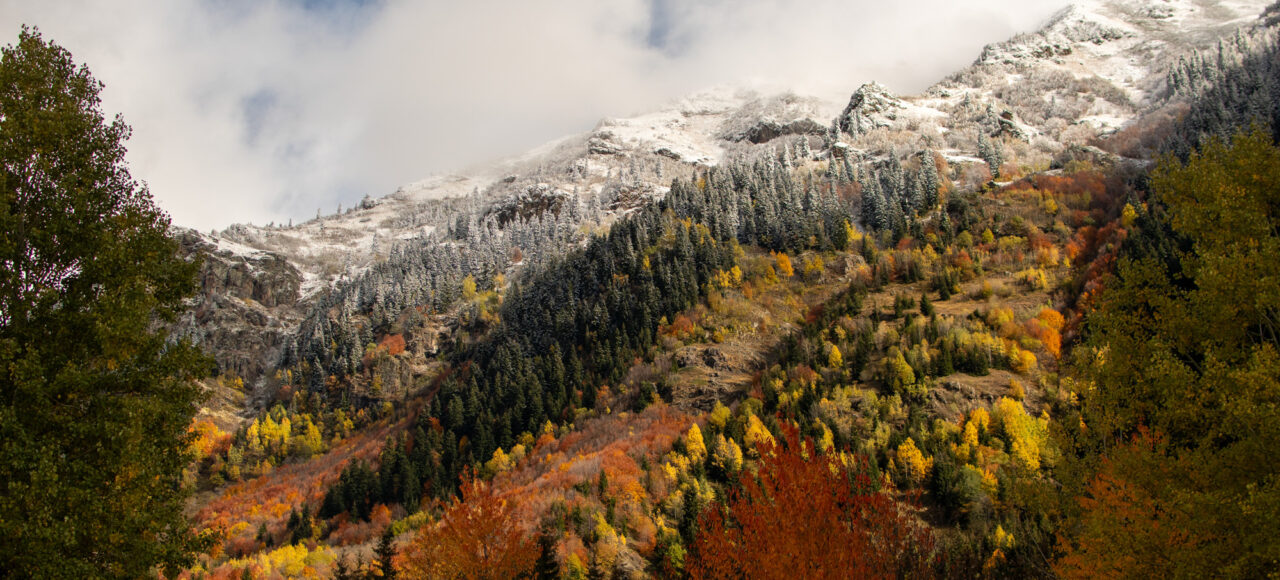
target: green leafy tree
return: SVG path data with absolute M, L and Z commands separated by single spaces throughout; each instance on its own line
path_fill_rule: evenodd
M 182 515 L 181 471 L 190 462 L 188 429 L 201 391 L 192 381 L 209 363 L 193 346 L 169 340 L 162 324 L 175 318 L 194 289 L 197 265 L 180 259 L 165 216 L 126 168 L 124 142 L 131 132 L 119 117 L 107 123 L 100 109 L 99 82 L 65 50 L 24 27 L 16 45 L 5 46 L 0 63 L 0 520 L 0 578 L 137 578 L 188 564 L 201 542 Z
M 1065 440 L 1074 447 L 1063 478 L 1078 496 L 1079 512 L 1069 526 L 1070 538 L 1057 570 L 1063 577 L 1262 577 L 1273 572 L 1280 557 L 1280 540 L 1274 530 L 1280 511 L 1280 474 L 1273 454 L 1280 444 L 1280 222 L 1280 152 L 1267 134 L 1237 135 L 1230 145 L 1214 141 L 1183 165 L 1167 160 L 1151 179 L 1156 196 L 1151 214 L 1134 219 L 1138 230 L 1127 243 L 1131 256 L 1119 264 L 1117 277 L 1087 321 L 1092 335 L 1080 365 L 1085 373 L 1080 421 L 1063 421 Z M 1160 244 L 1161 237 L 1181 239 L 1184 243 Z

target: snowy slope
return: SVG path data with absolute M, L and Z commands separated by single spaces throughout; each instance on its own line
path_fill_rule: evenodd
M 986 47 L 970 72 L 982 71 L 997 81 L 985 83 L 988 91 L 1000 89 L 999 77 L 1003 77 L 1004 85 L 1024 84 L 1029 77 L 1045 78 L 1055 73 L 1064 73 L 1074 79 L 1101 81 L 1119 90 L 1118 94 L 1078 119 L 1099 128 L 1114 129 L 1131 119 L 1137 111 L 1163 96 L 1165 73 L 1175 60 L 1195 49 L 1209 49 L 1217 39 L 1231 36 L 1237 29 L 1253 25 L 1270 0 L 1239 0 L 1215 2 L 1200 0 L 1080 0 L 1056 14 L 1041 30 Z M 1049 89 L 1041 97 L 1050 99 L 1059 96 Z
M 217 247 L 240 254 L 267 251 L 284 256 L 304 275 L 303 297 L 359 273 L 388 253 L 394 244 L 448 230 L 455 214 L 518 199 L 527 189 L 540 187 L 598 197 L 620 180 L 649 183 L 656 192 L 673 177 L 735 157 L 765 154 L 794 146 L 801 135 L 808 135 L 814 151 L 819 154 L 832 119 L 849 114 L 851 105 L 791 94 L 764 95 L 735 87 L 718 87 L 685 97 L 639 116 L 604 120 L 590 133 L 562 138 L 513 159 L 408 184 L 382 199 L 367 199 L 358 207 L 289 227 L 234 226 L 216 235 L 200 234 Z M 973 65 L 917 96 L 895 96 L 876 84 L 859 89 L 865 102 L 854 120 L 866 124 L 856 135 L 841 135 L 844 146 L 863 155 L 883 155 L 888 152 L 929 146 L 960 162 L 976 162 L 974 144 L 985 107 L 1007 118 L 1000 122 L 1010 135 L 1047 155 L 1063 145 L 1121 127 L 1163 95 L 1165 74 L 1171 62 L 1195 48 L 1209 48 L 1216 39 L 1254 22 L 1268 0 L 1205 1 L 1201 0 L 1082 0 L 1059 12 L 1039 31 L 987 46 Z
M 304 275 L 303 295 L 311 295 L 338 280 L 356 276 L 398 243 L 448 229 L 457 212 L 491 206 L 519 198 L 527 189 L 540 187 L 600 196 L 611 183 L 622 180 L 648 182 L 654 192 L 694 167 L 716 165 L 732 155 L 755 148 L 755 144 L 744 140 L 743 134 L 761 123 L 785 126 L 802 120 L 809 129 L 826 127 L 841 105 L 787 94 L 763 96 L 751 91 L 722 87 L 687 96 L 649 113 L 633 117 L 602 120 L 591 133 L 561 138 L 520 156 L 452 175 L 434 176 L 404 186 L 385 198 L 364 200 L 358 207 L 287 227 L 267 227 L 238 224 L 214 235 L 201 233 L 211 244 L 240 253 L 266 251 L 286 256 Z

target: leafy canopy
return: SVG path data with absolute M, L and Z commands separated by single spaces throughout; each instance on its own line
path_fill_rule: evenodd
M 0 553 L 0 577 L 43 578 L 103 577 L 138 578 L 159 566 L 172 568 L 187 563 L 198 542 L 182 515 L 181 471 L 188 463 L 188 430 L 200 390 L 191 382 L 208 363 L 192 346 L 168 341 L 160 324 L 173 320 L 194 288 L 197 265 L 177 258 L 177 244 L 168 235 L 169 221 L 126 168 L 124 142 L 131 132 L 119 117 L 107 123 L 100 109 L 100 83 L 64 49 L 24 27 L 16 44 L 4 48 L 0 65 L 0 535 L 7 545 Z
M 1213 141 L 1184 165 L 1168 159 L 1151 178 L 1157 200 L 1148 216 L 1137 216 L 1136 257 L 1121 262 L 1115 284 L 1102 295 L 1100 306 L 1088 319 L 1091 333 L 1085 372 L 1080 428 L 1074 432 L 1080 512 L 1058 572 L 1067 577 L 1260 577 L 1274 571 L 1280 552 L 1274 525 L 1280 515 L 1280 472 L 1274 458 L 1280 443 L 1280 250 L 1280 152 L 1265 133 L 1238 134 L 1229 145 Z

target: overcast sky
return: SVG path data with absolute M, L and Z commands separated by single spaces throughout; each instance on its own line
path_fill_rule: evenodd
M 686 93 L 718 84 L 759 83 L 791 87 L 798 92 L 844 98 L 865 81 L 878 80 L 897 92 L 915 92 L 974 60 L 984 45 L 1036 27 L 1067 2 L 1063 0 L 806 0 L 422 0 L 0 0 L 0 44 L 15 43 L 21 23 L 36 25 L 106 84 L 102 99 L 108 114 L 122 113 L 135 132 L 128 146 L 131 168 L 179 225 L 218 230 L 235 222 L 267 223 L 306 219 L 349 205 L 367 194 L 381 196 L 421 177 L 520 152 L 556 137 L 589 130 L 600 117 L 638 113 Z

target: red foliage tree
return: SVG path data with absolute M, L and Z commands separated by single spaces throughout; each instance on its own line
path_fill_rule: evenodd
M 423 527 L 413 541 L 402 553 L 397 566 L 408 578 L 457 578 L 494 579 L 517 578 L 530 572 L 539 554 L 537 543 L 521 529 L 511 503 L 493 493 L 492 487 L 478 479 L 470 478 L 462 484 L 463 498 L 450 505 L 438 521 Z
M 929 529 L 886 493 L 874 490 L 874 479 L 868 475 L 865 458 L 858 457 L 850 469 L 833 455 L 815 455 L 813 441 L 805 439 L 803 450 L 795 428 L 785 429 L 785 445 L 762 445 L 758 474 L 743 470 L 739 488 L 731 494 L 726 507 L 709 509 L 702 515 L 702 531 L 694 542 L 688 568 L 691 578 L 861 578 L 934 577 L 933 536 Z
M 398 355 L 404 352 L 406 347 L 406 342 L 402 334 L 392 334 L 383 338 L 379 345 L 386 350 L 388 354 L 393 356 Z

